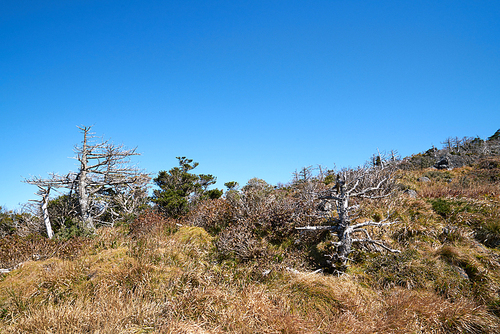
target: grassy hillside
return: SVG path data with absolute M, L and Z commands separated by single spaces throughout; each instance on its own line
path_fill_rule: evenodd
M 399 171 L 399 193 L 391 200 L 367 200 L 362 202 L 361 216 L 367 219 L 383 220 L 388 209 L 399 223 L 380 229 L 371 230 L 372 234 L 402 252 L 398 254 L 379 252 L 367 248 L 355 250 L 345 275 L 330 275 L 323 257 L 331 251 L 322 233 L 298 233 L 293 227 L 319 223 L 309 214 L 315 207 L 307 196 L 312 187 L 327 187 L 322 183 L 305 182 L 278 189 L 262 184 L 244 195 L 236 191 L 222 199 L 205 201 L 181 220 L 167 219 L 151 211 L 145 213 L 129 225 L 98 229 L 94 237 L 52 241 L 41 237 L 7 237 L 0 239 L 0 267 L 9 268 L 23 262 L 18 268 L 0 277 L 0 333 L 347 333 L 500 333 L 500 157 L 487 157 L 453 170 L 413 169 Z

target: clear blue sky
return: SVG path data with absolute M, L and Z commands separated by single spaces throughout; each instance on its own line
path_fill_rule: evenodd
M 155 174 L 177 165 L 176 156 L 188 156 L 201 164 L 195 171 L 216 175 L 222 188 L 224 182 L 234 180 L 243 185 L 252 177 L 259 177 L 272 184 L 289 182 L 293 171 L 304 166 L 320 164 L 329 167 L 357 166 L 378 150 L 397 150 L 404 156 L 425 150 L 451 136 L 491 136 L 500 126 L 500 1 L 272 1 L 180 1 L 2 0 L 0 8 L 0 205 L 12 209 L 35 197 L 36 187 L 21 183 L 29 175 L 47 177 L 49 172 L 65 173 L 76 168 L 72 148 L 82 140 L 76 125 L 94 125 L 94 131 L 115 143 L 137 148 L 143 155 L 135 160 L 141 168 Z

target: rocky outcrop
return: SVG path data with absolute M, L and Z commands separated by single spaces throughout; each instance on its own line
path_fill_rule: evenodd
M 450 159 L 446 156 L 444 156 L 435 163 L 437 164 L 434 164 L 434 167 L 441 170 L 442 169 L 450 169 Z

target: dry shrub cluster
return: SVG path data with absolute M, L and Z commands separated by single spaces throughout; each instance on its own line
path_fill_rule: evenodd
M 137 237 L 146 235 L 157 232 L 163 229 L 169 229 L 174 230 L 177 225 L 177 221 L 172 218 L 167 218 L 163 215 L 155 210 L 151 209 L 143 212 L 134 220 L 129 224 L 129 231 L 132 236 Z
M 229 260 L 233 259 L 240 262 L 257 261 L 267 265 L 276 262 L 293 262 L 302 267 L 306 261 L 306 257 L 295 248 L 298 236 L 295 227 L 309 224 L 314 219 L 310 216 L 314 209 L 314 203 L 301 198 L 289 190 L 275 189 L 261 180 L 256 179 L 239 192 L 231 191 L 225 199 L 210 200 L 200 203 L 195 210 L 184 219 L 192 225 L 202 227 L 217 239 L 215 243 L 219 258 Z
M 190 212 L 186 219 L 192 225 L 201 227 L 213 235 L 220 233 L 224 229 L 233 222 L 235 218 L 232 209 L 230 202 L 223 199 L 217 199 L 213 200 L 206 200 L 199 203 L 195 210 Z
M 264 255 L 265 251 L 265 244 L 257 238 L 251 229 L 247 226 L 242 226 L 232 225 L 219 234 L 216 243 L 217 249 L 222 259 L 237 259 L 244 262 L 258 258 Z

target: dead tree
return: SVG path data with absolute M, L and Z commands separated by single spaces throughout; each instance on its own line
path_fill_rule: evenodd
M 78 173 L 70 172 L 64 177 L 53 173 L 49 179 L 33 178 L 24 181 L 42 188 L 65 188 L 70 190 L 70 197 L 73 193 L 78 197 L 80 219 L 82 223 L 82 227 L 88 230 L 94 230 L 96 226 L 96 220 L 108 210 L 110 204 L 107 200 L 112 192 L 113 187 L 132 185 L 143 185 L 148 176 L 136 168 L 130 165 L 130 157 L 138 154 L 135 149 L 126 149 L 122 146 L 116 146 L 106 141 L 96 142 L 94 134 L 90 132 L 91 127 L 79 127 L 83 135 L 83 140 L 81 146 L 75 146 L 75 158 L 79 163 Z
M 51 187 L 49 186 L 45 187 L 39 186 L 39 192 L 38 190 L 37 195 L 41 196 L 41 200 L 36 201 L 40 203 L 40 207 L 47 235 L 49 239 L 52 239 L 54 234 L 53 232 L 48 210 L 48 206 L 49 198 Z
M 49 198 L 51 188 L 71 187 L 72 182 L 74 182 L 74 176 L 73 178 L 70 172 L 65 178 L 56 174 L 51 174 L 51 179 L 42 179 L 38 177 L 34 177 L 30 179 L 25 179 L 24 183 L 25 182 L 29 184 L 35 185 L 40 189 L 36 194 L 42 198 L 39 200 L 32 200 L 33 202 L 37 202 L 39 205 L 40 215 L 44 222 L 46 231 L 48 238 L 53 238 L 53 231 L 50 219 L 48 208 Z
M 334 254 L 330 256 L 332 266 L 337 269 L 344 270 L 349 260 L 349 256 L 355 244 L 378 250 L 382 249 L 397 254 L 401 251 L 393 249 L 386 245 L 380 240 L 373 239 L 366 227 L 383 227 L 396 223 L 396 221 L 390 221 L 390 216 L 380 221 L 370 221 L 355 222 L 360 207 L 357 203 L 353 205 L 350 201 L 357 202 L 363 199 L 379 200 L 390 196 L 394 188 L 393 163 L 389 162 L 369 167 L 362 167 L 355 169 L 346 169 L 337 173 L 335 185 L 326 191 L 318 194 L 317 198 L 323 201 L 333 201 L 337 215 L 333 218 L 330 212 L 328 219 L 329 226 L 313 226 L 297 227 L 298 230 L 327 230 L 336 237 L 337 241 L 331 243 L 336 249 Z
M 130 165 L 130 157 L 138 154 L 135 149 L 126 149 L 122 146 L 116 146 L 106 141 L 93 143 L 94 138 L 94 133 L 90 133 L 91 127 L 79 127 L 84 136 L 81 146 L 75 146 L 76 158 L 80 164 L 79 172 L 76 178 L 76 187 L 80 208 L 81 218 L 86 228 L 92 230 L 95 228 L 95 224 L 94 219 L 104 214 L 108 208 L 108 201 L 98 201 L 99 195 L 104 194 L 113 187 L 121 185 L 134 184 L 143 178 L 143 174 L 136 168 Z

